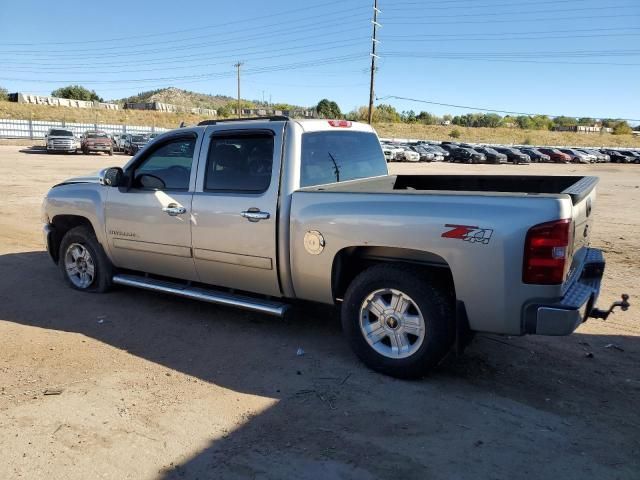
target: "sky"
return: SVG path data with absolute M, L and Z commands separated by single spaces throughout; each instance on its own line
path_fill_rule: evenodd
M 242 98 L 311 106 L 324 97 L 336 101 L 344 112 L 368 103 L 373 0 L 310 1 L 272 0 L 198 1 L 153 3 L 112 0 L 106 2 L 2 0 L 0 4 L 0 86 L 9 90 L 43 94 L 70 83 L 85 85 L 106 99 L 122 98 L 146 90 L 171 86 L 204 93 L 236 96 L 235 62 L 242 62 Z M 463 114 L 481 109 L 601 118 L 626 118 L 640 124 L 640 2 L 636 0 L 397 0 L 379 0 L 378 61 L 375 90 L 378 103 L 390 103 L 400 110 L 428 111 L 437 114 Z M 463 108 L 423 103 L 414 100 L 464 106 Z

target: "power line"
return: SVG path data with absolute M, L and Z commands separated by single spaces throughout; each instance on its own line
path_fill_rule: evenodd
M 147 38 L 171 35 L 178 33 L 182 33 L 222 27 L 233 24 L 241 24 L 245 25 L 249 22 L 262 19 L 276 17 L 280 18 L 285 15 L 301 11 L 305 11 L 318 8 L 325 8 L 328 6 L 338 4 L 344 4 L 343 0 L 335 0 L 331 2 L 325 2 L 317 5 L 307 6 L 295 9 L 288 9 L 284 11 L 238 20 L 225 22 L 224 24 L 212 24 L 204 26 L 172 31 L 167 31 L 151 34 L 136 35 L 106 39 L 83 40 L 77 41 L 53 42 L 17 43 L 5 43 L 5 45 L 14 46 L 58 45 L 72 45 L 92 43 L 102 43 L 116 41 L 127 41 L 137 38 Z
M 471 110 L 496 113 L 501 113 L 511 115 L 541 116 L 554 117 L 564 116 L 562 115 L 558 115 L 535 113 L 531 113 L 511 111 L 479 107 L 460 105 L 417 99 L 392 95 L 388 95 L 386 96 L 375 99 L 378 100 L 384 100 L 392 98 L 394 99 L 441 106 Z M 640 119 L 633 119 L 621 118 L 620 120 L 631 122 L 640 122 Z M 593 118 L 610 118 L 606 116 L 597 116 Z
M 607 18 L 633 18 L 638 17 L 638 15 L 628 14 L 618 14 L 614 15 L 583 16 L 561 17 L 547 17 L 531 18 L 513 19 L 495 20 L 487 21 L 485 18 L 478 21 L 458 21 L 444 22 L 440 21 L 436 22 L 419 22 L 387 23 L 391 26 L 402 26 L 404 27 L 412 25 L 424 25 L 475 24 L 482 24 L 484 25 L 496 23 L 511 23 L 534 22 L 540 22 L 563 21 L 568 20 L 572 21 L 584 19 L 597 19 L 601 20 Z
M 472 17 L 498 16 L 513 15 L 525 15 L 543 13 L 551 13 L 549 14 L 583 11 L 593 11 L 632 8 L 637 8 L 637 5 L 606 5 L 608 6 L 572 8 L 568 9 L 542 10 L 516 11 L 512 12 L 492 12 L 470 13 L 460 13 L 448 15 L 428 15 L 428 18 L 449 18 Z M 413 16 L 407 17 L 395 17 L 391 16 L 388 20 L 420 19 L 420 17 Z
M 598 38 L 631 37 L 640 36 L 640 33 L 620 33 L 618 34 L 605 34 L 583 35 L 566 35 L 515 37 L 498 37 L 488 38 L 484 37 L 468 38 L 447 38 L 443 39 L 431 38 L 401 39 L 390 39 L 385 41 L 389 43 L 414 42 L 433 42 L 486 41 L 501 41 L 508 40 L 512 41 L 529 40 L 556 39 L 570 39 L 583 38 L 587 39 Z
M 37 83 L 67 83 L 80 82 L 88 84 L 134 83 L 138 83 L 195 79 L 205 79 L 219 77 L 228 77 L 230 72 L 213 72 L 202 74 L 171 77 L 161 77 L 141 79 L 100 80 L 96 81 L 73 79 L 37 80 L 21 78 L 0 77 L 0 80 L 9 81 L 17 81 Z M 336 63 L 343 63 L 363 58 L 364 54 L 356 54 L 320 59 L 310 60 L 303 62 L 255 68 L 245 71 L 245 74 L 256 74 L 312 67 Z
M 243 52 L 237 52 L 229 55 L 209 57 L 199 57 L 193 60 L 178 60 L 171 62 L 167 61 L 155 62 L 164 66 L 163 67 L 147 69 L 135 68 L 137 64 L 123 63 L 117 65 L 125 67 L 130 65 L 134 70 L 109 70 L 101 71 L 91 69 L 91 74 L 115 74 L 137 72 L 166 71 L 169 66 L 177 63 L 181 67 L 208 67 L 226 64 L 229 62 L 225 61 L 213 63 L 205 63 L 210 60 L 225 59 L 231 59 L 236 58 L 240 55 L 244 57 L 251 57 L 262 54 L 262 57 L 252 58 L 252 61 L 269 60 L 276 58 L 285 57 L 302 54 L 307 55 L 311 53 L 326 52 L 327 46 L 336 44 L 344 46 L 344 40 L 336 40 L 338 41 L 324 43 L 321 48 L 312 49 L 308 49 L 308 46 L 317 45 L 317 41 L 312 44 L 302 45 L 288 48 L 276 49 L 280 52 L 287 52 L 291 50 L 304 50 L 300 53 L 296 52 L 282 53 L 275 55 L 268 52 L 274 52 L 273 48 L 266 50 Z M 7 71 L 29 73 L 57 73 L 61 71 L 65 71 L 74 70 L 79 68 L 83 71 L 87 71 L 87 66 L 74 67 L 68 66 L 63 66 L 48 68 L 7 68 Z M 358 40 L 366 41 L 366 38 L 352 38 L 347 40 L 351 41 Z M 195 65 L 190 65 L 195 62 Z
M 307 32 L 317 30 L 326 30 L 327 26 L 341 26 L 350 27 L 353 32 L 353 22 L 338 22 L 334 19 L 321 22 L 314 20 L 307 23 L 299 24 L 294 28 L 288 28 L 277 30 L 267 29 L 267 33 L 260 32 L 256 32 L 249 35 L 242 33 L 237 37 L 231 37 L 224 35 L 218 39 L 210 42 L 199 42 L 194 44 L 171 46 L 171 51 L 191 50 L 200 48 L 219 47 L 219 46 L 256 40 L 262 41 L 274 37 L 281 39 L 292 33 L 305 33 L 307 39 L 309 36 Z M 3 51 L 0 55 L 11 55 L 35 57 L 44 59 L 57 58 L 69 58 L 73 59 L 82 58 L 94 58 L 96 54 L 92 53 L 79 54 L 78 51 L 69 52 L 21 51 Z M 132 51 L 130 50 L 107 53 L 101 53 L 100 58 L 110 57 L 137 56 L 155 53 L 167 53 L 167 48 L 152 49 Z M 339 20 L 345 20 L 363 18 L 358 14 L 341 16 Z
M 484 33 L 482 32 L 472 33 L 436 34 L 422 34 L 424 33 L 405 35 L 390 35 L 385 38 L 390 39 L 397 39 L 406 38 L 411 39 L 415 38 L 432 37 L 440 38 L 447 37 L 454 37 L 459 38 L 472 37 L 477 35 L 501 37 L 505 35 L 523 35 L 569 33 L 573 33 L 607 31 L 612 31 L 631 30 L 636 31 L 640 30 L 640 27 L 618 27 L 614 28 L 599 28 L 550 30 L 540 30 L 521 32 L 523 31 L 512 32 L 491 32 Z

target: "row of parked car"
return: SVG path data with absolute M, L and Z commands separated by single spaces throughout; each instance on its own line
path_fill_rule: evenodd
M 537 147 L 525 146 L 483 145 L 454 142 L 443 142 L 419 141 L 403 143 L 381 140 L 384 155 L 388 162 L 400 161 L 419 162 L 444 161 L 466 163 L 489 163 L 498 164 L 503 163 L 526 164 L 533 162 L 558 163 L 599 163 L 603 162 L 626 163 L 640 163 L 640 151 L 632 149 L 596 148 Z
M 79 151 L 85 154 L 96 152 L 103 152 L 111 155 L 115 152 L 122 152 L 129 155 L 133 155 L 141 149 L 153 138 L 159 134 L 154 133 L 150 134 L 122 134 L 111 135 L 103 131 L 93 130 L 85 131 L 80 137 L 76 137 L 71 130 L 56 128 L 51 128 L 45 136 L 46 149 L 48 153 L 76 153 Z

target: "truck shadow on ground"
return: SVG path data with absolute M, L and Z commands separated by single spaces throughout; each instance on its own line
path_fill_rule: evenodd
M 637 370 L 640 347 L 638 337 L 629 334 L 609 335 L 576 334 L 568 338 L 510 338 L 479 335 L 461 358 L 450 357 L 426 380 L 410 382 L 396 380 L 369 371 L 352 355 L 342 337 L 337 314 L 329 308 L 298 308 L 288 321 L 137 290 L 117 289 L 106 295 L 92 295 L 70 290 L 44 251 L 0 255 L 0 320 L 47 329 L 80 333 L 137 356 L 230 390 L 277 399 L 277 403 L 180 465 L 159 465 L 161 478 L 488 478 L 554 478 L 632 478 L 640 467 L 639 414 L 635 407 L 640 399 L 640 381 Z M 301 357 L 295 354 L 300 346 L 307 352 Z M 599 453 L 585 458 L 584 451 Z M 604 348 L 611 343 L 621 348 Z

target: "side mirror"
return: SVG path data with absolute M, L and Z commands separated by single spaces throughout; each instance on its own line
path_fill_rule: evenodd
M 118 167 L 112 167 L 101 170 L 99 174 L 99 184 L 112 187 L 117 187 L 121 185 L 124 175 L 122 168 Z

